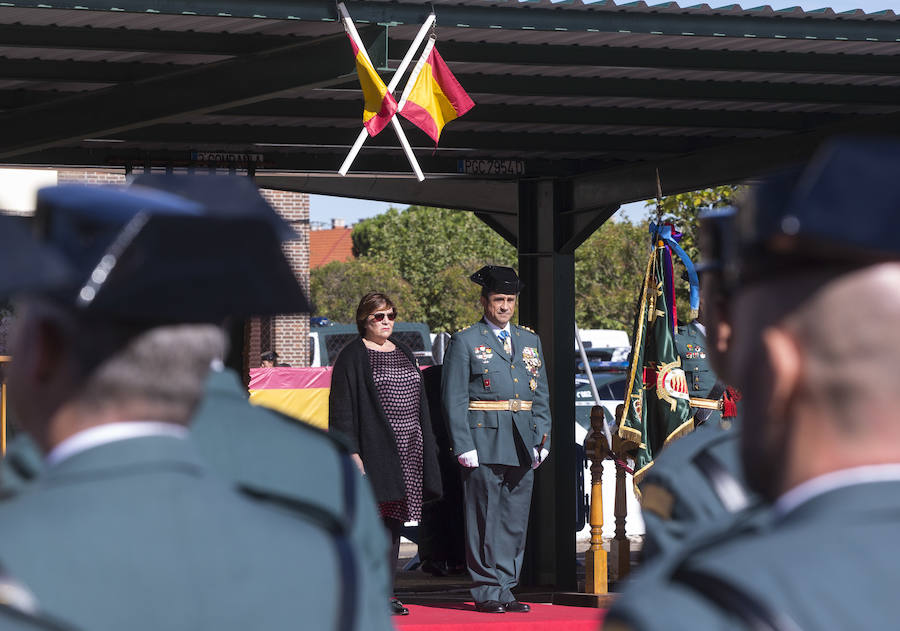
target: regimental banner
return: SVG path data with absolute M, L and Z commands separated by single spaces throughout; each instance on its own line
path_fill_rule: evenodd
M 628 376 L 628 381 L 623 418 L 619 419 L 618 436 L 635 445 L 635 483 L 638 483 L 654 459 L 666 444 L 692 429 L 690 401 L 685 373 L 675 347 L 673 325 L 675 319 L 673 294 L 668 289 L 672 287 L 672 263 L 666 246 L 659 242 L 650 257 L 641 292 L 639 310 L 636 316 L 633 337 L 634 343 Z
M 300 368 L 279 367 L 251 369 L 249 388 L 251 403 L 271 408 L 282 413 L 322 429 L 328 429 L 328 404 L 332 367 Z

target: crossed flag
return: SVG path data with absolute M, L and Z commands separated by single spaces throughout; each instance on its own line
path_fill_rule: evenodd
M 420 182 L 425 179 L 404 132 L 396 117 L 398 113 L 421 129 L 434 140 L 436 146 L 443 128 L 446 124 L 469 111 L 475 105 L 437 51 L 433 33 L 429 38 L 409 78 L 398 103 L 394 97 L 393 92 L 429 29 L 434 25 L 435 15 L 430 14 L 415 37 L 389 84 L 385 85 L 375 69 L 344 4 L 340 3 L 338 7 L 355 55 L 357 73 L 364 97 L 363 128 L 339 171 L 345 176 L 368 135 L 374 137 L 391 123 L 417 178 Z

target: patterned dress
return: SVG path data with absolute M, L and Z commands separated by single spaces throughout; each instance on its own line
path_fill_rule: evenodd
M 393 431 L 401 464 L 406 491 L 406 498 L 401 500 L 379 503 L 380 516 L 405 521 L 419 520 L 421 516 L 423 477 L 423 439 L 419 416 L 421 374 L 417 366 L 413 365 L 400 349 L 384 352 L 367 348 L 374 381 L 386 417 Z

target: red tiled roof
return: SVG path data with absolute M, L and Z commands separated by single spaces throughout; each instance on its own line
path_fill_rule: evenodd
M 351 234 L 352 230 L 348 228 L 338 228 L 326 230 L 310 230 L 310 270 L 334 261 L 347 261 L 353 259 Z

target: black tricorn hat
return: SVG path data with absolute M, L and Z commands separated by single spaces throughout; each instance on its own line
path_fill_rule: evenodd
M 524 286 L 513 269 L 509 267 L 486 265 L 470 276 L 470 279 L 477 284 L 482 286 L 489 292 L 505 294 L 518 294 Z
M 166 192 L 135 187 L 131 188 L 65 185 L 40 190 L 34 223 L 35 235 L 21 235 L 15 248 L 0 250 L 0 298 L 17 293 L 41 293 L 96 317 L 157 325 L 166 323 L 221 322 L 227 317 L 308 312 L 308 303 L 281 249 L 280 239 L 272 220 L 249 200 L 247 212 L 221 215 L 194 201 Z M 16 278 L 11 263 L 23 257 L 37 267 L 26 277 Z M 217 179 L 204 176 L 203 186 L 217 186 Z

